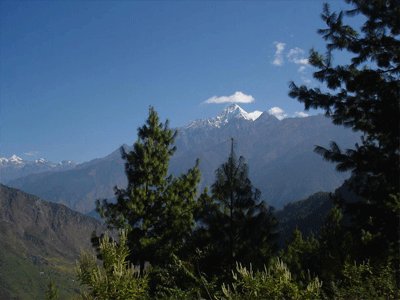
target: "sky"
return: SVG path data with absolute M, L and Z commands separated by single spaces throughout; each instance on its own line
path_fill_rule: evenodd
M 298 85 L 319 86 L 312 76 L 314 69 L 308 63 L 307 57 L 311 46 L 324 53 L 325 42 L 316 30 L 327 27 L 320 18 L 323 1 L 266 1 L 259 1 L 76 1 L 0 1 L 0 157 L 10 158 L 14 153 L 25 160 L 44 158 L 55 163 L 65 160 L 73 160 L 79 163 L 106 156 L 124 144 L 132 145 L 137 139 L 137 128 L 143 125 L 147 118 L 150 105 L 154 107 L 163 122 L 168 119 L 172 128 L 184 126 L 192 120 L 214 117 L 230 102 L 236 102 L 246 111 L 266 111 L 280 118 L 313 115 L 322 111 L 304 111 L 304 105 L 288 96 L 288 82 L 293 81 Z M 345 1 L 328 1 L 333 12 L 349 8 Z

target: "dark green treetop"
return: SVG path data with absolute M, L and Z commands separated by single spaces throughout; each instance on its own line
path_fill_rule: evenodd
M 286 263 L 288 268 L 291 272 L 293 278 L 299 282 L 305 281 L 307 273 L 306 274 L 307 270 L 312 272 L 313 275 L 315 275 L 315 270 L 318 270 L 320 267 L 316 259 L 319 246 L 318 242 L 319 241 L 315 239 L 313 234 L 306 239 L 303 239 L 302 233 L 300 232 L 296 226 L 291 235 L 289 240 L 287 240 L 285 248 L 280 250 L 278 255 L 280 259 Z
M 105 200 L 97 202 L 97 209 L 111 228 L 124 228 L 128 230 L 128 243 L 131 254 L 130 258 L 133 263 L 140 262 L 142 273 L 145 260 L 155 265 L 161 266 L 171 260 L 173 255 L 182 245 L 190 230 L 195 226 L 193 212 L 196 206 L 197 185 L 200 181 L 201 172 L 198 168 L 199 160 L 194 167 L 178 178 L 168 174 L 168 170 L 170 158 L 176 150 L 174 143 L 177 133 L 169 128 L 168 119 L 165 124 L 159 123 L 159 118 L 153 107 L 150 107 L 147 123 L 138 129 L 138 139 L 132 151 L 127 152 L 121 147 L 122 157 L 125 161 L 125 170 L 128 181 L 127 189 L 114 188 L 117 199 L 116 204 Z
M 272 256 L 275 246 L 277 220 L 274 215 L 272 207 L 267 208 L 266 203 L 260 200 L 260 191 L 253 188 L 252 184 L 248 177 L 248 167 L 243 157 L 238 159 L 234 151 L 234 142 L 232 138 L 231 150 L 228 160 L 217 169 L 215 182 L 211 187 L 211 194 L 209 204 L 203 206 L 204 210 L 199 222 L 204 226 L 198 228 L 197 233 L 202 233 L 207 242 L 205 248 L 211 248 L 210 255 L 203 264 L 217 268 L 216 272 L 226 271 L 230 275 L 230 271 L 235 270 L 236 262 L 249 265 L 250 263 L 263 267 Z
M 382 251 L 371 252 L 372 249 L 394 249 L 398 249 L 400 203 L 399 199 L 400 183 L 399 179 L 400 137 L 399 133 L 400 99 L 400 2 L 393 0 L 345 0 L 355 8 L 341 13 L 330 13 L 328 4 L 324 5 L 322 17 L 328 27 L 317 31 L 327 42 L 324 56 L 314 49 L 310 50 L 309 63 L 319 70 L 313 73 L 315 79 L 326 85 L 329 91 L 323 91 L 319 88 L 310 88 L 290 83 L 290 96 L 303 103 L 306 110 L 312 108 L 325 110 L 325 114 L 337 125 L 343 125 L 363 134 L 361 144 L 356 144 L 354 149 L 343 150 L 333 141 L 329 150 L 319 146 L 314 150 L 327 160 L 337 163 L 337 171 L 352 171 L 352 177 L 346 183 L 354 193 L 365 200 L 354 203 L 342 202 L 346 210 L 353 218 L 356 230 L 364 242 L 369 244 L 364 258 L 379 257 Z M 359 32 L 343 22 L 344 16 L 353 16 L 361 13 L 367 20 Z M 334 65 L 333 55 L 334 51 L 346 51 L 353 56 L 348 64 Z

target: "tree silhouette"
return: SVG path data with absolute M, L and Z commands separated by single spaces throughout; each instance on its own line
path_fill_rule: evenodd
M 122 157 L 125 161 L 125 170 L 129 184 L 126 189 L 114 188 L 117 199 L 116 204 L 105 200 L 97 202 L 97 210 L 106 221 L 110 228 L 128 229 L 128 244 L 130 252 L 130 260 L 134 263 L 140 262 L 141 275 L 143 273 L 145 261 L 155 265 L 162 266 L 172 260 L 173 254 L 181 248 L 189 232 L 195 225 L 193 217 L 193 212 L 197 204 L 195 200 L 197 193 L 197 185 L 200 180 L 200 171 L 198 167 L 199 162 L 186 174 L 182 174 L 178 179 L 168 174 L 168 169 L 170 158 L 176 150 L 174 142 L 178 132 L 168 128 L 168 119 L 164 126 L 160 122 L 157 114 L 151 106 L 146 124 L 138 129 L 138 139 L 132 151 L 127 152 L 121 147 Z
M 195 234 L 202 236 L 203 248 L 209 255 L 202 264 L 213 269 L 214 274 L 223 272 L 230 275 L 232 270 L 236 269 L 236 262 L 249 265 L 251 263 L 256 266 L 263 266 L 268 263 L 276 247 L 275 242 L 277 235 L 275 231 L 277 221 L 274 215 L 274 209 L 266 206 L 265 202 L 260 200 L 260 193 L 259 189 L 254 189 L 248 177 L 248 167 L 243 157 L 238 159 L 234 151 L 234 142 L 232 138 L 231 150 L 228 160 L 217 169 L 215 174 L 216 178 L 211 188 L 211 194 L 208 204 L 203 206 L 203 213 L 200 219 L 201 226 Z
M 328 4 L 324 5 L 322 17 L 328 27 L 317 31 L 327 42 L 325 56 L 311 48 L 309 63 L 318 69 L 314 74 L 315 79 L 325 84 L 330 92 L 323 91 L 319 88 L 298 87 L 291 81 L 289 95 L 305 104 L 305 109 L 318 108 L 325 110 L 325 114 L 337 125 L 343 125 L 363 134 L 361 144 L 356 144 L 354 148 L 343 152 L 335 142 L 331 142 L 330 150 L 319 146 L 314 149 L 327 160 L 336 163 L 338 171 L 351 171 L 352 175 L 347 184 L 352 192 L 364 200 L 358 201 L 350 201 L 343 199 L 337 202 L 346 208 L 345 212 L 351 215 L 355 225 L 353 229 L 360 242 L 360 259 L 394 256 L 398 257 L 400 200 L 399 161 L 400 71 L 400 5 L 398 1 L 368 0 L 345 0 L 355 8 L 341 13 L 331 13 Z M 364 15 L 367 19 L 359 32 L 343 22 L 344 16 L 353 16 L 359 14 Z M 333 62 L 333 52 L 347 50 L 352 57 L 349 63 L 335 66 Z

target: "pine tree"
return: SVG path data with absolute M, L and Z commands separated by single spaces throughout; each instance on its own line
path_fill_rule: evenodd
M 351 171 L 352 175 L 347 184 L 353 192 L 363 200 L 352 203 L 343 199 L 337 202 L 345 207 L 345 213 L 350 214 L 355 224 L 353 232 L 362 244 L 363 258 L 379 259 L 398 256 L 399 243 L 400 187 L 399 175 L 400 169 L 400 137 L 399 133 L 400 99 L 400 3 L 394 0 L 345 0 L 355 8 L 341 13 L 330 13 L 328 4 L 324 5 L 322 17 L 328 27 L 318 31 L 328 43 L 325 56 L 311 48 L 309 63 L 318 69 L 314 74 L 315 79 L 326 84 L 329 92 L 323 91 L 319 88 L 309 88 L 291 83 L 289 95 L 304 104 L 306 110 L 312 108 L 325 110 L 325 114 L 337 125 L 343 125 L 363 134 L 361 143 L 355 145 L 355 149 L 349 149 L 343 152 L 334 141 L 329 149 L 318 146 L 315 151 L 323 156 L 326 160 L 337 163 L 337 171 Z M 359 32 L 343 22 L 343 16 L 353 16 L 362 13 L 367 19 Z M 344 50 L 353 56 L 348 64 L 334 66 L 332 53 Z
M 231 151 L 227 161 L 216 170 L 216 179 L 211 188 L 211 196 L 207 205 L 203 207 L 205 211 L 200 219 L 200 224 L 204 225 L 196 232 L 207 236 L 203 249 L 208 257 L 204 263 L 216 269 L 228 271 L 224 274 L 230 274 L 234 270 L 237 262 L 247 265 L 251 264 L 261 267 L 267 264 L 276 248 L 275 240 L 277 236 L 275 232 L 277 221 L 272 207 L 267 208 L 266 203 L 260 200 L 260 191 L 253 188 L 252 184 L 248 177 L 248 167 L 243 157 L 237 159 L 234 149 L 234 142 L 232 138 Z M 204 200 L 203 205 L 208 202 Z
M 140 263 L 141 274 L 143 274 L 144 264 L 147 260 L 151 264 L 162 266 L 172 260 L 173 254 L 181 248 L 189 232 L 195 225 L 193 217 L 193 212 L 196 207 L 197 184 L 199 183 L 201 174 L 198 168 L 199 160 L 196 164 L 187 174 L 182 174 L 178 179 L 168 174 L 170 157 L 175 153 L 176 149 L 174 142 L 178 132 L 170 129 L 168 119 L 165 124 L 159 122 L 159 118 L 153 107 L 150 107 L 147 123 L 138 129 L 138 139 L 132 151 L 127 152 L 121 147 L 122 157 L 125 161 L 125 170 L 129 184 L 126 189 L 114 188 L 117 199 L 116 204 L 105 200 L 101 203 L 97 201 L 97 210 L 106 221 L 110 228 L 120 228 L 128 230 L 128 243 L 131 254 L 130 258 L 133 263 Z
M 313 258 L 318 262 L 319 268 L 316 272 L 321 279 L 326 283 L 325 290 L 329 295 L 331 293 L 330 289 L 331 283 L 340 279 L 342 270 L 344 269 L 345 263 L 349 261 L 354 262 L 355 256 L 352 249 L 353 239 L 351 233 L 345 229 L 343 215 L 338 206 L 335 205 L 326 215 L 320 232 L 319 233 L 317 255 Z
M 315 271 L 320 271 L 320 267 L 317 259 L 319 244 L 317 240 L 315 239 L 313 234 L 305 240 L 303 240 L 301 231 L 298 230 L 296 225 L 296 229 L 292 233 L 289 241 L 286 242 L 285 248 L 279 251 L 279 258 L 286 263 L 289 270 L 291 271 L 293 279 L 299 282 L 305 281 L 303 280 L 307 278 L 307 271 L 314 275 L 320 275 Z

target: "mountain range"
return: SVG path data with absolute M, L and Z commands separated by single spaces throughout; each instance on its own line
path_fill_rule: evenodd
M 27 176 L 34 173 L 49 172 L 55 172 L 73 169 L 73 168 L 77 166 L 76 162 L 68 160 L 63 161 L 56 164 L 41 158 L 31 161 L 24 160 L 16 155 L 13 155 L 8 159 L 4 157 L 0 157 L 0 183 L 5 184 L 14 179 L 22 177 Z
M 212 118 L 197 120 L 177 129 L 179 133 L 176 140 L 177 151 L 170 161 L 170 172 L 177 176 L 195 165 L 196 158 L 200 158 L 200 168 L 202 172 L 201 189 L 213 183 L 215 171 L 229 156 L 231 138 L 235 139 L 235 153 L 245 158 L 249 166 L 249 175 L 254 187 L 260 189 L 262 198 L 269 204 L 279 209 L 290 202 L 305 198 L 319 191 L 332 191 L 342 184 L 349 174 L 336 172 L 333 164 L 323 161 L 322 157 L 312 151 L 317 144 L 328 148 L 330 141 L 336 141 L 343 149 L 352 148 L 359 139 L 359 135 L 340 126 L 333 125 L 328 117 L 319 115 L 302 118 L 288 118 L 280 120 L 268 113 L 257 111 L 248 113 L 236 104 L 232 103 L 223 109 L 220 114 Z M 45 200 L 64 204 L 73 209 L 86 213 L 94 210 L 94 200 L 114 197 L 113 187 L 116 185 L 121 188 L 126 186 L 126 177 L 124 173 L 124 165 L 118 149 L 108 156 L 78 165 L 69 170 L 35 173 L 9 181 L 8 185 L 38 196 Z M 124 144 L 126 150 L 133 149 Z M 133 142 L 138 139 L 135 135 Z

